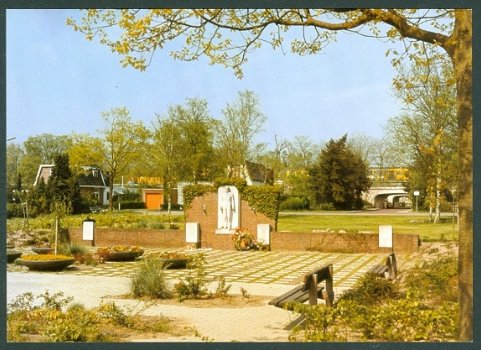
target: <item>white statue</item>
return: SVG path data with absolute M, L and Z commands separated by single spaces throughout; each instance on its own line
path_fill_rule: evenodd
M 219 195 L 219 205 L 220 213 L 219 228 L 224 229 L 232 229 L 232 220 L 233 214 L 236 210 L 236 203 L 234 195 L 229 187 L 225 187 Z

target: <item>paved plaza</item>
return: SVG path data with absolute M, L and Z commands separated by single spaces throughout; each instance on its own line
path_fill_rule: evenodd
M 267 304 L 267 300 L 286 292 L 301 282 L 304 274 L 325 264 L 332 263 L 334 272 L 334 290 L 336 297 L 352 286 L 371 266 L 382 262 L 387 254 L 348 254 L 301 251 L 295 252 L 284 252 L 197 250 L 205 254 L 207 262 L 206 269 L 209 278 L 224 276 L 227 283 L 231 285 L 230 294 L 240 294 L 241 287 L 251 295 L 264 296 L 266 301 L 262 305 L 237 308 L 214 307 L 210 308 L 188 307 L 182 304 L 160 304 L 118 297 L 130 293 L 131 278 L 142 262 L 108 262 L 94 266 L 77 265 L 58 272 L 32 272 L 9 263 L 7 277 L 7 297 L 8 301 L 25 292 L 31 292 L 36 295 L 44 293 L 61 291 L 67 296 L 72 296 L 76 302 L 92 308 L 102 303 L 113 301 L 118 305 L 132 309 L 141 308 L 144 315 L 163 315 L 192 326 L 197 332 L 211 341 L 286 342 L 290 333 L 289 326 L 296 317 L 293 313 Z M 176 337 L 163 334 L 154 334 L 145 339 L 133 339 L 129 341 L 154 342 L 197 342 L 206 341 L 197 335 Z M 188 271 L 184 269 L 167 269 L 166 276 L 168 283 L 173 284 Z M 413 264 L 413 256 L 398 256 L 398 266 L 401 270 Z M 163 249 L 146 249 L 145 254 L 166 251 Z M 208 285 L 209 290 L 214 291 L 218 283 L 214 281 Z
M 385 255 L 369 254 L 345 254 L 310 252 L 273 252 L 251 251 L 246 252 L 211 250 L 201 250 L 206 255 L 206 271 L 209 277 L 218 277 L 223 276 L 227 282 L 236 282 L 269 284 L 273 283 L 280 284 L 297 284 L 301 282 L 304 274 L 323 265 L 332 263 L 334 268 L 334 287 L 348 287 L 362 274 L 366 272 L 371 266 L 381 262 Z M 109 262 L 92 267 L 83 267 L 77 271 L 73 270 L 66 273 L 130 277 L 136 272 L 139 262 Z M 167 269 L 166 274 L 166 279 L 178 279 L 188 272 L 184 269 Z M 154 250 L 147 250 L 145 255 L 156 251 Z
M 341 290 L 352 287 L 356 280 L 372 266 L 382 262 L 387 254 L 361 254 L 325 253 L 306 251 L 287 252 L 271 251 L 227 251 L 204 249 L 187 252 L 193 254 L 197 252 L 205 254 L 206 260 L 206 272 L 210 278 L 223 276 L 227 282 L 269 284 L 294 285 L 301 283 L 304 275 L 310 271 L 326 264 L 333 264 L 334 276 L 334 288 Z M 71 267 L 55 274 L 64 275 L 86 275 L 112 277 L 131 277 L 136 273 L 141 261 L 131 262 L 107 262 L 93 266 L 80 265 Z M 166 280 L 177 280 L 187 274 L 187 269 L 166 269 Z M 399 269 L 411 260 L 408 256 L 402 256 L 398 258 Z M 162 251 L 166 249 L 145 249 L 145 255 Z M 30 273 L 25 268 L 21 272 Z M 43 274 L 52 274 L 51 271 Z

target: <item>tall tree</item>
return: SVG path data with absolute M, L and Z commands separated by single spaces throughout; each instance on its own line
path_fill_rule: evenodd
M 154 129 L 152 150 L 150 153 L 154 162 L 152 166 L 155 172 L 162 177 L 164 189 L 168 203 L 171 203 L 171 190 L 175 185 L 177 181 L 182 180 L 181 175 L 179 171 L 182 165 L 182 156 L 180 140 L 180 134 L 181 130 L 176 126 L 174 121 L 168 118 L 162 119 L 160 115 L 156 115 L 156 118 L 153 124 Z
M 366 164 L 361 157 L 350 148 L 347 144 L 347 135 L 345 135 L 338 140 L 330 140 L 321 151 L 316 164 L 309 168 L 310 182 L 312 188 L 317 194 L 317 204 L 324 203 L 330 203 L 337 209 L 347 210 L 354 209 L 361 209 L 363 205 L 362 193 L 369 189 L 368 169 Z
M 289 148 L 287 156 L 287 169 L 283 179 L 285 188 L 289 191 L 290 195 L 307 198 L 311 204 L 315 202 L 312 191 L 309 188 L 309 178 L 308 169 L 315 163 L 317 155 L 319 155 L 321 148 L 319 145 L 314 144 L 312 140 L 304 136 L 296 136 L 289 144 Z
M 214 160 L 213 157 L 214 152 L 213 147 L 213 126 L 216 122 L 209 114 L 207 101 L 203 99 L 193 98 L 187 98 L 185 105 L 177 105 L 169 107 L 169 118 L 178 129 L 179 145 L 177 152 L 181 152 L 183 159 L 180 176 L 181 178 L 195 183 L 202 180 L 207 180 L 211 178 L 213 169 L 212 165 Z
M 373 137 L 360 133 L 355 134 L 351 135 L 348 141 L 349 147 L 362 158 L 364 162 L 370 166 L 374 166 L 376 162 L 377 154 L 376 150 L 379 144 L 379 140 Z
M 237 76 L 242 76 L 242 67 L 252 49 L 260 47 L 264 43 L 269 43 L 275 49 L 283 45 L 284 35 L 290 28 L 303 28 L 291 43 L 292 51 L 299 54 L 315 54 L 324 49 L 334 38 L 337 31 L 357 32 L 363 35 L 389 38 L 395 41 L 403 41 L 410 57 L 417 57 L 420 42 L 434 45 L 445 51 L 453 63 L 457 90 L 456 100 L 460 150 L 459 159 L 460 180 L 458 184 L 459 202 L 459 256 L 460 340 L 471 340 L 473 336 L 473 254 L 472 194 L 473 190 L 472 171 L 472 11 L 468 9 L 447 10 L 383 9 L 342 9 L 155 9 L 146 11 L 132 10 L 88 10 L 79 23 L 69 18 L 67 24 L 80 31 L 91 41 L 98 34 L 102 43 L 110 46 L 113 51 L 123 56 L 122 63 L 144 71 L 155 50 L 161 49 L 169 42 L 177 39 L 181 41 L 180 49 L 171 53 L 174 58 L 191 60 L 207 55 L 212 64 L 220 64 L 232 67 Z
M 69 158 L 67 154 L 60 154 L 55 157 L 52 173 L 48 180 L 46 189 L 48 201 L 49 210 L 53 211 L 55 206 L 60 204 L 69 212 L 78 212 L 80 205 L 80 192 L 78 183 L 72 173 L 69 164 Z M 42 181 L 39 185 L 39 192 L 43 191 Z
M 99 131 L 101 137 L 92 137 L 88 135 L 75 135 L 74 139 L 75 141 L 70 151 L 73 167 L 77 168 L 84 165 L 98 165 L 107 173 L 109 180 L 109 210 L 113 210 L 114 182 L 120 180 L 120 176 L 127 174 L 128 170 L 140 156 L 142 149 L 142 145 L 149 136 L 149 132 L 145 127 L 142 122 L 134 122 L 127 108 L 123 107 L 117 107 L 105 112 L 101 113 L 101 117 L 104 122 L 105 127 Z
M 25 184 L 33 184 L 40 164 L 53 164 L 56 156 L 67 152 L 71 144 L 70 137 L 65 135 L 58 136 L 50 134 L 41 134 L 39 135 L 30 137 L 24 142 L 23 147 L 25 151 L 25 155 L 21 159 L 18 165 L 18 171 L 22 173 Z
M 72 145 L 69 150 L 69 156 L 71 167 L 77 172 L 82 166 L 89 165 L 96 165 L 104 167 L 106 165 L 104 161 L 104 153 L 101 151 L 104 147 L 103 140 L 97 137 L 85 134 L 72 134 Z
M 238 99 L 233 103 L 228 105 L 222 110 L 223 118 L 222 122 L 218 124 L 217 132 L 216 133 L 218 145 L 228 166 L 240 165 L 244 165 L 247 160 L 253 160 L 256 147 L 254 140 L 255 136 L 260 132 L 267 118 L 260 110 L 259 101 L 258 97 L 251 91 L 245 90 L 238 93 Z
M 287 169 L 287 160 L 288 152 L 290 144 L 288 140 L 279 135 L 275 134 L 274 137 L 274 148 L 271 150 L 257 156 L 256 160 L 265 166 L 273 171 L 275 180 L 279 180 L 284 181 Z
M 105 128 L 99 131 L 103 136 L 103 147 L 100 148 L 109 178 L 109 210 L 113 210 L 114 182 L 120 176 L 126 172 L 131 164 L 139 155 L 141 148 L 139 147 L 148 135 L 147 130 L 141 122 L 134 122 L 127 108 L 123 107 L 118 107 L 102 113 L 101 116 L 105 124 Z
M 389 120 L 387 129 L 393 142 L 397 144 L 397 150 L 411 164 L 410 171 L 414 179 L 422 180 L 416 184 L 426 192 L 426 202 L 429 206 L 430 216 L 435 212 L 432 220 L 436 223 L 440 220 L 441 205 L 446 199 L 444 195 L 454 187 L 457 181 L 458 146 L 457 139 L 458 129 L 456 121 L 455 99 L 456 94 L 451 64 L 442 59 L 437 61 L 430 59 L 421 64 L 412 65 L 409 71 L 400 70 L 400 74 L 396 81 L 396 94 L 403 104 L 403 114 Z

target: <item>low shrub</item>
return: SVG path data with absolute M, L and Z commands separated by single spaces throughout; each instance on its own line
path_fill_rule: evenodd
M 408 289 L 422 293 L 426 299 L 429 298 L 436 302 L 444 300 L 455 302 L 457 301 L 458 280 L 457 257 L 452 253 L 437 254 L 437 252 L 433 251 L 434 258 L 431 260 L 426 260 L 407 272 L 404 277 L 404 283 Z
M 297 325 L 293 328 L 289 337 L 289 341 L 308 341 L 313 342 L 342 341 L 346 341 L 346 337 L 342 334 L 340 325 L 336 321 L 339 316 L 338 311 L 334 308 L 321 304 L 313 306 L 299 303 L 291 303 L 290 305 L 286 305 L 286 307 L 292 307 L 294 312 L 302 314 L 305 318 L 302 325 Z
M 231 287 L 231 284 L 227 285 L 224 276 L 220 276 L 218 279 L 218 283 L 214 294 L 215 297 L 224 298 L 227 296 L 229 291 Z
M 179 210 L 182 210 L 182 205 L 178 204 L 171 204 L 171 208 L 169 209 L 177 211 Z M 168 209 L 168 204 L 166 203 L 164 204 L 162 204 L 161 209 L 163 211 L 167 211 Z
M 280 203 L 280 205 L 279 209 L 284 211 L 289 210 L 304 210 L 309 209 L 310 204 L 308 199 L 304 197 L 289 197 Z
M 177 294 L 179 301 L 190 298 L 198 299 L 209 294 L 206 286 L 208 282 L 207 273 L 205 269 L 206 258 L 204 254 L 200 253 L 192 256 L 190 260 L 187 263 L 187 274 L 185 278 L 181 278 L 179 282 L 175 284 L 174 288 Z
M 366 274 L 361 276 L 352 289 L 345 292 L 339 300 L 350 300 L 367 305 L 372 305 L 378 303 L 387 298 L 393 299 L 399 297 L 399 291 L 397 286 L 392 281 L 370 274 Z
M 332 203 L 320 203 L 318 206 L 319 210 L 324 211 L 332 211 L 336 210 L 336 209 Z
M 96 227 L 103 227 L 128 228 L 132 229 L 139 228 L 146 228 L 163 229 L 172 225 L 178 225 L 184 220 L 183 216 L 155 215 L 146 215 L 142 213 L 120 211 L 122 212 L 115 211 L 106 213 L 89 213 L 88 217 L 96 221 Z M 33 218 L 29 217 L 29 227 L 30 231 L 44 229 L 53 230 L 55 226 L 55 217 L 52 215 L 44 215 Z M 82 223 L 86 218 L 86 214 L 82 215 L 68 215 L 61 219 L 61 226 L 64 228 L 78 228 L 82 227 Z M 24 229 L 25 223 L 23 217 L 12 217 L 7 220 L 7 231 L 10 232 Z
M 152 229 L 165 229 L 165 223 L 161 222 L 152 222 L 148 224 L 148 227 Z
M 121 210 L 122 209 L 145 209 L 145 203 L 140 201 L 124 201 L 120 203 Z M 118 208 L 118 203 L 116 203 L 115 202 L 114 207 Z
M 131 334 L 142 334 L 146 332 L 165 333 L 171 331 L 170 321 L 162 316 L 153 317 L 145 316 L 140 316 L 138 312 L 134 314 L 130 311 L 122 309 L 113 303 L 107 304 L 88 310 L 82 304 L 71 304 L 73 298 L 65 298 L 62 293 L 49 294 L 48 292 L 35 296 L 31 293 L 25 293 L 18 296 L 9 304 L 7 310 L 7 340 L 11 342 L 31 341 L 33 335 L 36 342 L 96 342 L 119 341 Z
M 137 273 L 132 277 L 131 284 L 131 290 L 134 296 L 139 297 L 159 298 L 163 299 L 172 297 L 172 293 L 168 287 L 165 279 L 162 259 L 150 258 L 143 261 Z
M 21 204 L 13 203 L 8 203 L 7 206 L 7 217 L 8 219 L 13 218 L 23 218 L 24 214 L 24 212 Z

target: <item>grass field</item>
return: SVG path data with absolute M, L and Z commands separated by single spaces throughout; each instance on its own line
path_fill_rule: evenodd
M 378 232 L 378 225 L 392 225 L 394 233 L 414 234 L 418 234 L 423 241 L 437 241 L 458 239 L 457 227 L 453 225 L 450 217 L 446 222 L 435 224 L 429 222 L 427 216 L 391 215 L 371 215 L 373 216 L 355 215 L 289 215 L 281 213 L 278 222 L 278 231 L 309 232 L 315 229 L 344 230 L 348 232 L 371 231 Z

